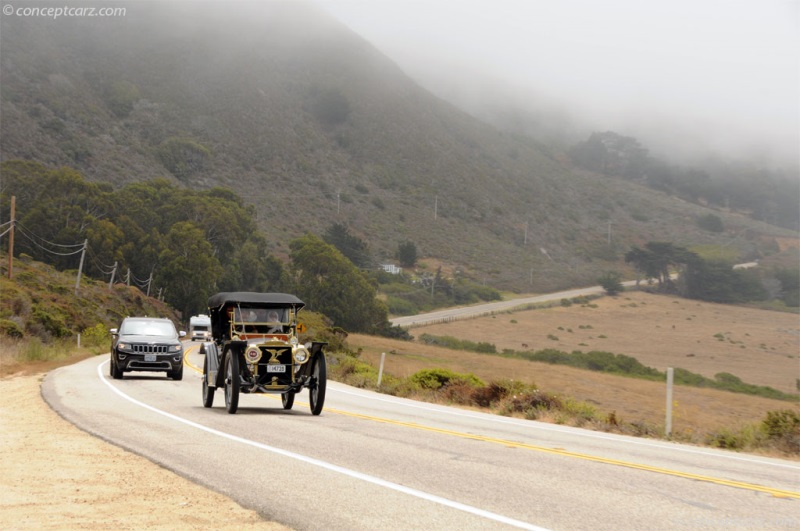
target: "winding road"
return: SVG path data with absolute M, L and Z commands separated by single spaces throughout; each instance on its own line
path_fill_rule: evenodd
M 293 411 L 283 411 L 279 395 L 242 395 L 238 414 L 228 415 L 221 395 L 211 409 L 202 407 L 200 375 L 203 357 L 198 352 L 199 344 L 187 343 L 185 380 L 175 382 L 158 373 L 127 373 L 122 381 L 108 377 L 108 356 L 100 356 L 50 372 L 41 386 L 44 398 L 59 414 L 88 432 L 130 450 L 260 512 L 264 517 L 297 529 L 373 530 L 378 529 L 696 529 L 701 528 L 800 529 L 800 463 L 796 462 L 583 430 L 410 401 L 330 382 L 324 412 L 316 418 L 309 411 L 306 391 L 298 395 Z

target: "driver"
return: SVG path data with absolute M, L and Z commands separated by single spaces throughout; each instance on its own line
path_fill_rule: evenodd
M 270 310 L 267 317 L 267 321 L 271 326 L 268 333 L 283 333 L 283 328 L 280 322 L 280 318 L 278 312 L 274 310 Z

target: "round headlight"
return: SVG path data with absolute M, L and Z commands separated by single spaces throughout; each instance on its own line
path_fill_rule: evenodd
M 309 352 L 305 347 L 301 345 L 295 349 L 294 358 L 297 363 L 303 363 L 307 360 L 309 356 Z
M 260 349 L 254 346 L 250 346 L 245 352 L 245 358 L 249 364 L 253 364 L 257 363 L 261 359 L 262 355 Z

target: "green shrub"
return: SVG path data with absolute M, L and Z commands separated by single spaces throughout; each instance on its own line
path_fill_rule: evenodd
M 796 411 L 788 410 L 768 411 L 766 417 L 762 422 L 762 429 L 770 439 L 777 439 L 792 435 L 800 435 L 800 417 Z
M 537 389 L 529 392 L 511 396 L 505 403 L 504 411 L 506 414 L 513 413 L 523 413 L 529 418 L 537 418 L 537 414 L 531 414 L 531 411 L 549 411 L 560 410 L 563 405 L 561 400 L 555 395 Z
M 127 81 L 119 81 L 113 83 L 106 91 L 105 95 L 107 104 L 111 110 L 116 116 L 124 118 L 132 111 L 136 102 L 141 99 L 140 93 L 137 86 Z
M 206 147 L 192 139 L 186 138 L 170 137 L 159 146 L 156 153 L 157 157 L 167 170 L 179 179 L 184 181 L 192 174 L 204 169 L 208 160 L 211 156 L 211 151 Z
M 70 336 L 71 332 L 67 327 L 63 316 L 58 313 L 57 309 L 53 308 L 45 308 L 41 306 L 34 307 L 29 323 L 29 327 L 35 330 L 41 326 L 47 334 L 57 338 L 62 338 Z
M 416 372 L 410 378 L 411 382 L 423 389 L 436 390 L 455 382 L 464 382 L 476 387 L 481 387 L 485 385 L 477 376 L 470 374 L 464 374 L 458 373 L 445 369 L 435 368 L 437 369 L 427 369 Z
M 487 354 L 497 354 L 496 345 L 486 342 L 475 342 L 468 340 L 461 340 L 451 336 L 434 336 L 430 334 L 422 334 L 419 338 L 420 341 L 426 344 L 439 346 L 456 350 L 462 350 Z
M 111 335 L 109 329 L 102 323 L 97 323 L 95 326 L 84 329 L 81 335 L 81 342 L 83 346 L 95 349 L 104 349 L 110 345 L 111 341 Z
M 394 315 L 402 316 L 405 315 L 414 315 L 419 313 L 419 308 L 414 302 L 398 297 L 391 295 L 386 300 L 389 312 Z
M 604 274 L 597 279 L 598 283 L 602 286 L 608 295 L 615 296 L 624 290 L 622 282 L 622 276 L 619 272 L 609 271 Z
M 718 432 L 710 434 L 705 441 L 711 446 L 734 450 L 742 450 L 748 448 L 754 448 L 762 445 L 763 435 L 753 426 L 747 426 L 736 429 L 724 428 Z
M 724 232 L 724 225 L 720 217 L 714 214 L 711 213 L 701 216 L 696 219 L 697 226 L 702 229 L 710 232 L 714 232 L 719 233 Z
M 13 321 L 6 319 L 0 319 L 0 335 L 3 335 L 14 338 L 20 338 L 24 336 L 24 332 L 23 331 L 18 324 Z
M 521 394 L 535 390 L 535 386 L 528 385 L 516 380 L 506 379 L 504 380 L 494 381 L 483 387 L 475 390 L 473 394 L 473 400 L 475 404 L 480 407 L 490 407 L 494 404 L 503 400 L 510 396 Z
M 337 125 L 344 122 L 348 117 L 351 111 L 350 103 L 345 95 L 338 89 L 329 89 L 323 92 L 318 93 L 312 107 L 312 111 L 316 118 L 329 125 Z

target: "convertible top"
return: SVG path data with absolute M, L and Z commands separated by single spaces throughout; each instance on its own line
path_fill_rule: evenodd
M 208 308 L 220 308 L 229 303 L 253 304 L 266 305 L 280 305 L 295 306 L 298 310 L 304 306 L 304 302 L 292 294 L 279 293 L 239 292 L 221 292 L 209 297 L 208 304 Z

